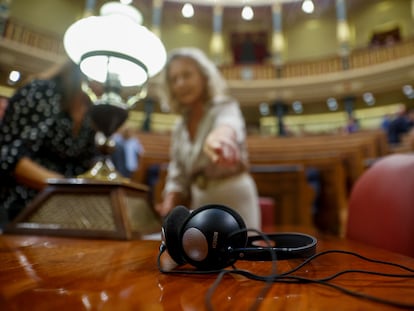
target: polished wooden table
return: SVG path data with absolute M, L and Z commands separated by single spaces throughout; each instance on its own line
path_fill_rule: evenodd
M 209 292 L 217 278 L 217 274 L 207 275 L 173 275 L 160 273 L 156 265 L 160 242 L 155 240 L 118 241 L 18 235 L 0 235 L 0 310 L 62 311 L 67 310 L 135 310 L 268 310 L 398 310 L 398 308 L 351 296 L 332 288 L 316 284 L 294 284 L 274 283 L 265 291 L 267 283 L 251 280 L 239 275 L 225 275 L 213 293 Z M 388 278 L 383 276 L 355 273 L 342 275 L 330 282 L 353 291 L 399 302 L 414 305 L 414 273 L 411 271 L 411 278 Z M 410 273 L 397 268 L 365 261 L 353 256 L 342 254 L 330 254 L 318 258 L 295 273 L 299 276 L 311 278 L 322 278 L 345 269 L 361 269 L 391 273 Z M 353 242 L 332 237 L 318 237 L 318 252 L 331 249 L 338 249 L 356 252 L 362 255 L 381 260 L 386 260 L 414 268 L 414 259 L 386 251 L 364 246 Z M 265 275 L 271 271 L 272 262 L 263 262 L 236 261 L 236 267 L 255 273 Z M 302 263 L 301 258 L 276 262 L 277 272 L 282 273 Z

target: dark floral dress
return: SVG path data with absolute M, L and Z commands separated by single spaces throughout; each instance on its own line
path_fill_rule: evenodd
M 15 217 L 34 197 L 38 192 L 16 182 L 13 172 L 18 161 L 23 157 L 27 157 L 39 164 L 49 169 L 60 173 L 67 177 L 74 177 L 90 168 L 97 154 L 94 141 L 95 132 L 87 115 L 78 134 L 74 136 L 72 130 L 72 121 L 70 115 L 62 109 L 60 88 L 56 81 L 35 80 L 18 90 L 10 100 L 0 130 L 0 227 Z

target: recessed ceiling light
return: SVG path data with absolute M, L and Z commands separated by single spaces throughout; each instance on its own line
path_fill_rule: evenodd
M 8 80 L 10 84 L 13 84 L 19 81 L 21 76 L 20 72 L 18 71 L 12 70 L 9 74 Z
M 304 0 L 302 4 L 302 8 L 303 12 L 308 13 L 306 14 L 310 14 L 314 12 L 314 5 L 312 0 Z
M 242 11 L 241 15 L 244 20 L 252 20 L 254 16 L 254 12 L 252 8 L 253 7 L 248 6 L 244 6 L 242 10 Z
M 185 3 L 183 7 L 181 12 L 182 12 L 183 17 L 188 18 L 190 18 L 194 16 L 194 9 L 192 5 L 193 4 L 188 3 Z

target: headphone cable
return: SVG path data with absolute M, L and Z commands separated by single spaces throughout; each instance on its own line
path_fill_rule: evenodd
M 236 274 L 241 275 L 251 280 L 260 281 L 266 283 L 257 297 L 256 302 L 248 309 L 252 311 L 258 309 L 259 305 L 270 289 L 273 283 L 291 283 L 302 284 L 307 283 L 316 284 L 332 288 L 347 295 L 395 307 L 414 309 L 414 303 L 404 303 L 397 301 L 390 300 L 367 294 L 360 293 L 330 282 L 331 281 L 343 275 L 354 273 L 366 274 L 394 278 L 414 278 L 414 270 L 406 266 L 391 262 L 369 258 L 355 252 L 335 249 L 323 251 L 310 256 L 301 263 L 289 271 L 278 274 L 276 271 L 276 264 L 277 260 L 276 255 L 269 246 L 269 250 L 272 257 L 272 272 L 267 276 L 258 275 L 246 270 L 238 269 L 234 266 L 232 270 L 227 269 L 209 270 L 192 270 L 178 269 L 169 271 L 162 268 L 161 263 L 161 255 L 167 250 L 166 246 L 162 243 L 157 259 L 157 263 L 159 271 L 166 274 L 197 275 L 218 274 L 216 279 L 207 291 L 205 297 L 206 306 L 209 311 L 215 310 L 211 303 L 213 295 L 226 274 Z M 408 274 L 386 273 L 375 271 L 352 269 L 343 270 L 323 278 L 317 279 L 312 279 L 292 274 L 296 272 L 319 257 L 324 256 L 329 254 L 339 254 L 357 257 L 364 261 L 395 267 L 413 274 Z M 265 233 L 252 229 L 243 229 L 233 233 L 236 234 L 244 230 L 255 232 L 262 236 L 264 241 L 269 245 L 271 242 Z
M 350 296 L 368 300 L 379 303 L 395 307 L 413 309 L 414 307 L 414 303 L 404 303 L 397 301 L 390 300 L 367 294 L 360 293 L 356 291 L 351 290 L 342 286 L 335 284 L 329 282 L 324 279 L 314 279 L 302 277 L 294 275 L 285 275 L 281 276 L 275 276 L 271 278 L 273 283 L 279 283 L 302 284 L 311 283 L 325 286 L 330 287 Z M 261 277 L 251 273 L 251 272 L 244 270 L 227 270 L 226 273 L 242 275 L 249 279 L 257 281 L 268 281 L 268 277 L 266 280 Z M 341 274 L 350 273 L 364 273 L 364 271 L 352 270 L 344 270 Z M 371 274 L 379 275 L 377 273 L 368 271 L 370 275 Z M 399 275 L 395 275 L 394 277 L 402 277 Z M 404 276 L 410 278 L 414 277 L 414 276 Z M 215 291 L 215 288 L 209 290 Z M 391 275 L 386 275 L 389 277 Z
M 230 236 L 238 234 L 245 231 L 252 232 L 258 234 L 262 238 L 269 250 L 270 255 L 272 263 L 271 268 L 271 275 L 275 275 L 277 271 L 277 257 L 276 253 L 271 250 L 272 245 L 271 241 L 267 235 L 261 231 L 254 229 L 243 229 L 233 232 Z M 219 285 L 221 281 L 226 274 L 231 274 L 236 269 L 233 265 L 233 270 L 224 269 L 220 272 L 212 286 L 208 290 L 205 296 L 205 301 L 208 311 L 214 311 L 212 304 L 212 298 L 214 293 L 216 289 Z M 254 304 L 248 309 L 252 311 L 257 310 L 261 302 L 268 292 L 273 284 L 273 282 L 270 278 L 267 280 L 265 280 L 266 284 L 261 290 L 254 303 Z
M 314 279 L 293 275 L 291 274 L 298 270 L 315 259 L 321 256 L 334 253 L 341 254 L 352 255 L 367 261 L 396 267 L 410 272 L 414 272 L 414 270 L 408 267 L 398 264 L 369 258 L 354 252 L 339 250 L 328 250 L 314 255 L 310 257 L 296 267 L 287 272 L 279 274 L 264 276 L 257 275 L 248 271 L 239 269 L 225 270 L 221 272 L 220 279 L 211 286 L 208 291 L 208 301 L 211 301 L 213 294 L 225 274 L 236 274 L 241 275 L 249 279 L 269 283 L 294 283 L 298 284 L 311 283 L 326 286 L 337 290 L 347 295 L 399 308 L 405 308 L 414 309 L 414 303 L 404 303 L 397 301 L 390 300 L 367 294 L 360 293 L 349 289 L 339 285 L 335 284 L 329 282 L 344 274 L 357 273 L 374 275 L 393 278 L 414 278 L 414 274 L 393 274 L 374 271 L 353 269 L 343 270 L 324 278 Z M 208 306 L 208 310 L 214 310 L 209 304 Z M 250 309 L 254 311 L 258 309 Z
M 324 255 L 331 254 L 339 253 L 340 254 L 344 254 L 352 256 L 357 257 L 365 261 L 380 264 L 396 267 L 406 271 L 414 273 L 414 269 L 398 264 L 391 262 L 374 259 L 364 256 L 355 252 L 342 250 L 333 249 L 329 250 L 328 250 L 317 253 L 309 257 L 296 267 L 282 274 L 290 274 L 297 271 L 307 264 L 319 257 Z

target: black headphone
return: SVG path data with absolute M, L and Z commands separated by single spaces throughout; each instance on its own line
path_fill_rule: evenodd
M 200 270 L 217 270 L 231 265 L 239 259 L 245 260 L 262 261 L 296 258 L 306 258 L 315 254 L 317 241 L 314 237 L 300 233 L 282 233 L 266 234 L 264 239 L 262 235 L 248 236 L 245 223 L 240 215 L 232 209 L 226 206 L 217 204 L 210 204 L 201 207 L 191 212 L 185 206 L 177 206 L 168 214 L 163 223 L 161 252 L 167 250 L 173 260 L 180 265 L 188 263 Z M 276 247 L 261 247 L 254 244 L 260 240 L 269 240 Z

